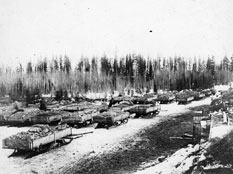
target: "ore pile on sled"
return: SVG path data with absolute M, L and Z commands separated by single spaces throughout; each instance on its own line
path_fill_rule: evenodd
M 97 110 L 93 109 L 86 109 L 86 110 L 71 112 L 70 112 L 64 116 L 63 114 L 62 121 L 64 123 L 66 123 L 70 125 L 81 125 L 83 126 L 93 123 L 93 117 L 97 115 L 99 112 Z
M 141 116 L 142 117 L 150 115 L 158 115 L 160 113 L 161 107 L 160 105 L 156 103 L 157 104 L 143 104 L 139 105 L 141 104 L 136 105 L 132 108 L 130 109 L 130 113 L 133 114 L 133 113 L 135 114 L 135 118 L 137 118 Z
M 48 145 L 49 144 L 57 141 L 62 140 L 70 135 L 72 135 L 72 129 L 66 125 L 65 124 L 54 127 L 54 128 L 47 125 L 43 125 L 39 124 L 33 126 L 26 132 L 21 132 L 4 139 L 3 140 L 3 146 L 1 147 L 8 149 L 13 149 L 18 151 L 22 150 L 29 151 L 40 151 L 44 145 Z
M 166 92 L 158 95 L 158 99 L 157 99 L 161 104 L 165 104 L 170 103 L 173 101 L 174 101 L 175 97 L 175 94 L 172 92 Z
M 203 99 L 205 96 L 208 97 L 209 95 L 209 92 L 208 94 L 208 95 L 206 95 L 205 94 L 205 90 L 201 90 L 203 91 L 199 90 L 195 91 L 191 90 L 185 90 L 178 92 L 176 95 L 176 100 L 178 103 L 179 104 L 187 104 L 195 100 L 195 101 Z M 210 90 L 208 90 L 209 91 L 210 93 Z
M 127 111 L 131 113 L 129 114 L 134 114 L 135 116 L 135 118 L 142 116 L 142 117 L 150 115 L 155 115 L 159 114 L 160 110 L 161 110 L 161 106 L 157 101 L 157 95 L 153 94 L 146 94 L 146 95 L 139 97 L 134 97 L 130 100 L 132 101 L 124 101 L 119 104 L 114 106 L 115 107 L 120 107 L 123 111 Z
M 14 125 L 18 126 L 25 125 L 30 125 L 31 123 L 31 118 L 40 113 L 41 112 L 37 106 L 29 107 L 21 109 L 23 110 L 17 111 L 14 108 L 13 110 L 11 105 L 7 110 L 1 113 L 0 114 L 0 122 L 1 124 L 10 125 Z
M 93 121 L 96 123 L 98 123 L 97 127 L 104 127 L 108 128 L 112 126 L 119 126 L 119 125 L 127 123 L 130 116 L 130 114 L 119 109 L 115 108 L 116 109 L 110 109 L 107 111 L 99 114 L 93 117 Z
M 194 95 L 193 97 L 194 93 L 191 91 L 182 91 L 176 94 L 176 100 L 178 103 L 179 104 L 185 104 L 189 103 L 194 100 Z

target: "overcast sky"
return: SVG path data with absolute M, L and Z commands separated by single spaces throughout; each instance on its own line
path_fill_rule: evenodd
M 104 54 L 113 57 L 117 54 L 119 56 L 129 53 L 140 53 L 146 56 L 156 57 L 159 56 L 166 57 L 170 56 L 199 57 L 207 57 L 214 54 L 216 58 L 226 56 L 231 56 L 233 52 L 233 0 L 0 0 L 0 57 L 1 63 L 10 63 L 15 64 L 20 61 L 23 62 L 41 57 L 46 57 L 50 58 L 54 55 L 66 54 L 75 62 L 81 55 L 89 57 L 95 55 L 100 56 Z

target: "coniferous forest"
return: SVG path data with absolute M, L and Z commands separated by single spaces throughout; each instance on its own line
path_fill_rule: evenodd
M 199 89 L 209 88 L 216 84 L 227 84 L 232 80 L 233 68 L 233 57 L 230 58 L 226 57 L 217 62 L 215 57 L 209 57 L 208 59 L 196 58 L 171 57 L 167 58 L 156 58 L 144 57 L 141 55 L 129 54 L 124 57 L 118 58 L 110 58 L 106 56 L 89 58 L 81 58 L 76 65 L 72 65 L 69 56 L 61 56 L 50 59 L 45 58 L 37 61 L 36 63 L 28 62 L 25 68 L 20 64 L 14 69 L 7 67 L 1 67 L 0 72 L 0 88 L 1 96 L 8 94 L 13 95 L 22 96 L 27 92 L 33 92 L 49 94 L 58 91 L 66 91 L 72 94 L 80 93 L 84 93 L 88 91 L 97 92 L 103 92 L 117 90 L 121 92 L 127 87 L 154 89 L 155 92 L 160 89 L 165 90 Z

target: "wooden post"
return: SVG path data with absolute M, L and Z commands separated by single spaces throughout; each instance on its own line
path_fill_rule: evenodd
M 201 123 L 200 125 L 201 116 L 194 116 L 193 119 L 193 141 L 197 141 L 200 142 L 201 136 Z

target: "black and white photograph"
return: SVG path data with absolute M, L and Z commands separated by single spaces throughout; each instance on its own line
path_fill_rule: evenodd
M 0 0 L 0 174 L 7 174 L 233 174 L 233 0 L 227 0 Z

